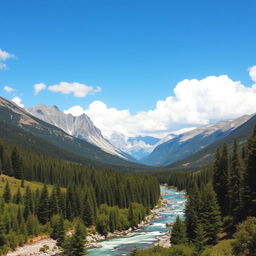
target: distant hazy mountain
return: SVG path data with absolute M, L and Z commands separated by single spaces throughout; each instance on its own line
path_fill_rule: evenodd
M 194 129 L 194 130 L 178 135 L 167 141 L 157 146 L 150 155 L 145 158 L 141 160 L 142 163 L 150 165 L 161 166 L 169 165 L 177 161 L 185 158 L 203 149 L 207 146 L 225 137 L 237 128 L 249 120 L 253 115 L 246 115 L 241 117 L 234 120 L 221 121 L 217 123 Z
M 70 135 L 85 140 L 90 143 L 100 148 L 104 151 L 113 155 L 129 160 L 134 161 L 132 157 L 115 147 L 107 140 L 102 136 L 101 131 L 97 128 L 86 114 L 81 115 L 76 117 L 70 114 L 66 114 L 59 110 L 57 106 L 46 106 L 41 104 L 31 108 L 27 108 L 27 111 L 38 118 L 46 122 L 56 126 L 63 130 Z
M 135 163 L 131 163 L 121 158 L 108 153 L 93 145 L 84 140 L 76 138 L 68 134 L 59 128 L 33 116 L 24 109 L 19 107 L 14 103 L 1 97 L 0 98 L 0 139 L 4 139 L 28 149 L 29 150 L 34 150 L 38 152 L 62 159 L 70 160 L 78 162 L 85 163 L 92 165 L 102 165 L 106 167 L 115 166 L 128 168 L 137 167 L 139 166 Z
M 140 160 L 140 159 L 145 157 L 148 155 L 152 152 L 154 148 L 160 140 L 161 139 L 150 136 L 136 136 L 138 137 L 134 137 L 128 138 L 127 144 L 128 146 L 129 153 L 137 159 Z
M 200 150 L 181 160 L 173 163 L 166 167 L 171 168 L 184 168 L 189 169 L 187 168 L 197 169 L 207 165 L 213 162 L 215 158 L 216 150 L 221 147 L 226 143 L 228 147 L 229 152 L 231 152 L 233 148 L 233 144 L 234 140 L 236 140 L 240 149 L 244 146 L 247 142 L 248 137 L 253 133 L 256 123 L 256 115 L 252 115 L 250 119 L 241 125 L 234 129 L 228 134 L 226 136 L 219 139 Z

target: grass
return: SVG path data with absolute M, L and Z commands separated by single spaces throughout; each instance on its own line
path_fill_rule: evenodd
M 16 193 L 20 187 L 21 194 L 24 194 L 27 186 L 29 186 L 30 187 L 32 191 L 36 191 L 37 189 L 41 190 L 42 189 L 44 185 L 43 183 L 28 181 L 25 180 L 24 183 L 24 188 L 21 187 L 21 180 L 17 179 L 16 178 L 1 174 L 0 177 L 0 195 L 2 195 L 7 181 L 9 182 L 10 190 L 11 188 L 11 193 L 12 195 Z M 49 192 L 51 192 L 53 188 L 53 185 L 47 185 Z M 63 191 L 66 189 L 62 188 L 62 192 Z

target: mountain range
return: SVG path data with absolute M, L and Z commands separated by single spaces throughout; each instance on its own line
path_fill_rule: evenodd
M 123 158 L 106 152 L 100 148 L 86 141 L 70 135 L 61 129 L 38 118 L 28 113 L 25 109 L 20 107 L 11 101 L 0 97 L 0 138 L 16 144 L 24 148 L 35 151 L 39 153 L 66 160 L 93 165 L 108 167 L 116 166 L 117 167 L 139 168 L 142 166 L 135 163 L 130 162 Z
M 213 156 L 217 149 L 217 145 L 221 146 L 220 141 L 223 143 L 230 140 L 228 136 L 232 134 L 241 127 L 250 121 L 250 130 L 252 130 L 255 123 L 252 121 L 256 117 L 253 115 L 245 115 L 233 120 L 227 120 L 221 121 L 217 123 L 197 128 L 174 137 L 161 144 L 156 147 L 150 155 L 140 161 L 143 163 L 148 165 L 163 166 L 167 166 L 174 167 L 181 166 L 177 163 L 183 164 L 183 166 L 192 166 L 192 163 L 184 160 L 188 158 L 197 154 L 205 160 L 200 162 L 207 162 L 206 159 L 210 160 L 209 153 Z M 196 152 L 205 152 L 207 147 L 213 149 L 209 152 L 207 158 L 204 154 L 199 154 Z M 237 133 L 237 139 L 239 138 L 241 140 L 250 135 L 249 130 L 248 132 L 239 137 Z
M 34 107 L 29 108 L 25 109 L 34 116 L 61 129 L 70 135 L 75 137 L 86 141 L 98 147 L 104 151 L 108 153 L 130 161 L 134 161 L 136 160 L 126 153 L 123 152 L 119 149 L 115 147 L 107 140 L 102 136 L 101 131 L 97 128 L 86 114 L 83 114 L 79 116 L 74 116 L 70 114 L 66 114 L 59 110 L 57 106 L 46 106 L 41 104 Z
M 106 167 L 115 167 L 127 169 L 145 169 L 145 165 L 160 167 L 163 169 L 181 168 L 186 169 L 200 168 L 209 164 L 213 161 L 216 150 L 226 142 L 230 150 L 234 139 L 238 140 L 238 145 L 242 147 L 256 124 L 256 115 L 245 115 L 233 120 L 224 120 L 217 123 L 193 129 L 189 131 L 178 133 L 172 133 L 161 139 L 148 136 L 141 136 L 125 139 L 117 135 L 114 139 L 114 143 L 109 141 L 103 137 L 101 131 L 97 128 L 86 114 L 76 117 L 70 114 L 66 114 L 59 110 L 57 106 L 50 106 L 40 105 L 27 109 L 21 108 L 11 101 L 0 97 L 0 139 L 7 140 L 25 148 L 54 157 L 71 161 L 93 165 L 98 165 Z M 133 156 L 130 156 L 127 152 L 131 153 L 138 158 L 143 157 L 138 164 Z

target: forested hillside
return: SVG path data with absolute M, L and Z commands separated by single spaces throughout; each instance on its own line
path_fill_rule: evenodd
M 102 235 L 110 231 L 121 230 L 137 225 L 145 216 L 151 208 L 155 206 L 159 198 L 159 184 L 156 178 L 146 175 L 125 174 L 110 170 L 97 170 L 93 167 L 60 160 L 24 150 L 8 142 L 0 141 L 0 172 L 8 176 L 2 176 L 2 193 L 0 197 L 0 248 L 1 254 L 26 242 L 28 238 L 42 234 L 49 234 L 59 242 L 69 253 L 68 255 L 77 255 L 70 252 L 70 248 L 76 247 L 69 239 L 65 239 L 65 232 L 76 227 L 78 233 L 85 227 L 94 226 Z M 28 183 L 27 180 L 41 182 L 45 184 Z
M 256 126 L 254 131 L 243 148 L 239 149 L 234 139 L 232 151 L 229 155 L 226 143 L 217 150 L 214 165 L 210 168 L 200 171 L 187 173 L 183 172 L 175 172 L 170 174 L 168 183 L 181 189 L 186 189 L 188 193 L 188 199 L 185 212 L 185 220 L 183 221 L 177 218 L 172 228 L 171 237 L 171 242 L 173 246 L 169 249 L 157 248 L 138 252 L 134 251 L 133 255 L 143 256 L 144 255 L 183 255 L 190 256 L 194 255 L 211 256 L 252 256 L 256 255 L 256 168 Z

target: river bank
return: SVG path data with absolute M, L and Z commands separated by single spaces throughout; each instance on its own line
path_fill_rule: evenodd
M 138 223 L 138 227 L 134 228 L 130 228 L 126 230 L 120 231 L 116 231 L 112 233 L 110 232 L 105 236 L 98 233 L 92 234 L 91 234 L 85 238 L 87 242 L 86 247 L 88 249 L 95 248 L 99 248 L 103 247 L 99 244 L 99 242 L 114 238 L 123 237 L 127 237 L 134 232 L 141 230 L 147 226 L 149 226 L 153 220 L 157 219 L 159 215 L 159 212 L 163 211 L 162 207 L 163 208 L 170 202 L 166 199 L 161 198 L 159 203 L 158 204 L 154 209 L 150 210 L 150 214 L 144 218 L 146 219 L 139 224 Z
M 86 238 L 87 243 L 86 247 L 88 250 L 88 256 L 92 256 L 125 255 L 129 253 L 135 245 L 139 244 L 138 248 L 147 248 L 151 246 L 158 245 L 165 247 L 170 247 L 170 228 L 166 226 L 166 223 L 173 223 L 177 215 L 182 216 L 185 203 L 184 194 L 165 187 L 161 187 L 162 195 L 162 199 L 159 204 L 155 208 L 151 210 L 150 215 L 147 216 L 144 221 L 139 224 L 137 228 L 130 228 L 124 231 L 117 231 L 113 233 L 108 233 L 105 237 L 89 229 L 89 234 Z M 56 241 L 48 237 L 42 237 L 40 238 L 32 240 L 27 244 L 18 248 L 14 251 L 7 254 L 7 256 L 57 256 L 62 252 L 56 245 Z
M 13 251 L 6 254 L 6 256 L 55 256 L 60 255 L 61 249 L 57 246 L 56 241 L 52 239 L 48 236 L 40 236 L 29 240 L 26 244 L 22 246 L 17 248 Z M 158 211 L 161 211 L 161 207 L 164 207 L 168 203 L 167 200 L 161 199 L 157 206 L 151 210 L 150 215 L 146 216 L 145 220 L 140 223 L 137 228 L 130 228 L 126 230 L 122 231 L 116 231 L 112 233 L 109 232 L 106 236 L 100 234 L 96 232 L 90 233 L 86 238 L 86 249 L 95 248 L 99 248 L 102 246 L 98 243 L 108 239 L 128 236 L 133 232 L 140 230 L 150 224 L 153 219 L 157 218 Z

